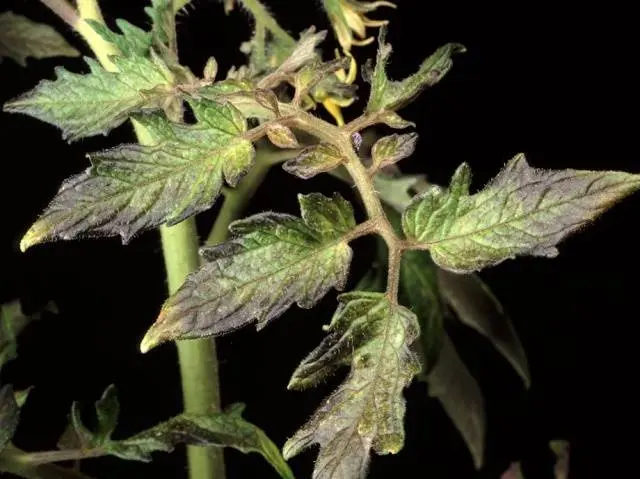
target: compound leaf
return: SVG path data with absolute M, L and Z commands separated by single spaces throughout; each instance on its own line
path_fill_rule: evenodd
M 369 68 L 365 72 L 365 77 L 371 84 L 371 92 L 367 107 L 367 112 L 375 112 L 383 110 L 396 110 L 403 107 L 417 97 L 423 90 L 436 84 L 446 75 L 453 65 L 452 55 L 466 51 L 465 47 L 456 43 L 449 43 L 440 48 L 424 61 L 417 72 L 402 81 L 392 81 L 387 77 L 386 66 L 393 49 L 390 44 L 385 43 L 386 29 L 382 27 L 379 34 L 379 46 L 375 68 L 372 73 Z
M 127 460 L 148 462 L 152 460 L 151 453 L 158 451 L 171 452 L 178 443 L 206 447 L 232 447 L 244 453 L 256 452 L 261 454 L 284 479 L 293 479 L 293 475 L 277 448 L 261 429 L 246 421 L 240 416 L 245 407 L 240 404 L 233 405 L 226 412 L 203 415 L 191 414 L 181 414 L 127 439 L 115 440 L 111 438 L 117 424 L 120 408 L 115 387 L 111 384 L 96 403 L 97 429 L 91 432 L 82 422 L 79 404 L 75 402 L 72 407 L 70 426 L 76 437 L 74 447 L 91 448 L 100 448 L 108 454 Z M 60 442 L 66 444 L 70 435 L 69 429 L 65 434 L 66 438 Z
M 339 296 L 340 305 L 327 329 L 329 335 L 301 364 L 293 374 L 289 388 L 303 388 L 315 384 L 343 365 L 351 364 L 351 371 L 347 378 L 316 412 L 312 418 L 286 443 L 283 450 L 285 458 L 290 458 L 314 444 L 320 444 L 320 450 L 313 474 L 314 479 L 344 479 L 365 478 L 372 448 L 378 454 L 395 454 L 402 449 L 404 442 L 404 426 L 405 402 L 402 391 L 420 370 L 420 362 L 409 347 L 419 335 L 419 326 L 415 315 L 404 307 L 391 303 L 385 295 L 380 293 L 354 292 Z
M 232 223 L 230 230 L 234 238 L 221 245 L 200 250 L 207 263 L 201 269 L 189 276 L 184 284 L 164 305 L 157 320 L 147 333 L 140 347 L 145 352 L 165 341 L 221 334 L 239 328 L 256 319 L 258 329 L 262 328 L 272 319 L 280 315 L 295 302 L 302 308 L 310 308 L 333 287 L 341 291 L 345 284 L 352 255 L 346 235 L 356 226 L 351 205 L 337 194 L 330 198 L 318 194 L 298 195 L 303 219 L 283 214 L 265 213 Z
M 640 175 L 627 173 L 573 170 L 543 170 L 531 168 L 526 161 L 524 155 L 520 154 L 510 160 L 502 171 L 481 191 L 473 195 L 469 194 L 470 170 L 467 164 L 461 165 L 454 174 L 448 191 L 433 187 L 414 199 L 403 215 L 403 228 L 408 238 L 429 249 L 434 261 L 443 268 L 458 273 L 470 273 L 520 255 L 554 257 L 559 253 L 555 246 L 566 237 L 586 225 L 618 201 L 640 188 Z
M 426 379 L 429 386 L 429 395 L 438 399 L 449 417 L 462 436 L 472 456 L 476 469 L 482 468 L 485 446 L 486 421 L 483 396 L 478 384 L 462 361 L 448 336 L 444 334 L 437 362 Z
M 11 385 L 5 385 L 0 388 L 0 453 L 9 444 L 14 434 L 19 422 L 20 409 L 17 403 L 13 389 Z
M 528 387 L 531 381 L 526 354 L 510 319 L 506 314 L 499 302 L 485 283 L 476 274 L 460 275 L 437 268 L 438 281 L 443 299 L 453 310 L 462 323 L 474 329 L 491 341 L 498 351 L 506 358 Z
M 104 134 L 126 121 L 133 113 L 161 108 L 159 102 L 172 91 L 173 75 L 158 57 L 147 58 L 142 56 L 116 56 L 111 59 L 119 71 L 115 72 L 108 72 L 94 60 L 86 58 L 91 73 L 85 74 L 72 73 L 62 68 L 56 68 L 57 80 L 43 80 L 32 90 L 4 105 L 4 111 L 25 114 L 60 128 L 64 139 L 71 141 L 100 134 Z
M 7 11 L 0 14 L 0 60 L 4 57 L 11 58 L 24 67 L 28 57 L 39 59 L 59 56 L 68 57 L 78 57 L 81 53 L 70 45 L 55 29 L 48 25 L 35 22 L 23 16 Z
M 20 247 L 23 251 L 35 244 L 62 239 L 66 240 L 84 236 L 121 236 L 124 244 L 139 231 L 163 224 L 174 225 L 192 215 L 209 208 L 217 197 L 224 180 L 234 187 L 253 162 L 254 152 L 251 142 L 242 136 L 247 127 L 244 119 L 234 107 L 205 101 L 192 104 L 198 123 L 194 126 L 172 123 L 159 114 L 137 117 L 156 146 L 124 145 L 89 156 L 94 165 L 84 172 L 65 181 L 50 205 L 22 239 Z

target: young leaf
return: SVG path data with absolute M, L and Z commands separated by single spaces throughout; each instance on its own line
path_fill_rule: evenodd
M 459 275 L 437 268 L 438 281 L 442 295 L 445 301 L 453 310 L 461 322 L 474 329 L 491 341 L 498 351 L 506 358 L 528 387 L 531 382 L 526 354 L 511 321 L 504 311 L 501 305 L 484 282 L 476 274 Z
M 305 148 L 296 158 L 286 161 L 283 165 L 283 169 L 289 173 L 304 179 L 308 179 L 318 174 L 332 170 L 341 164 L 343 160 L 339 151 L 333 146 L 326 144 L 320 144 Z
M 9 444 L 14 434 L 19 422 L 20 409 L 17 403 L 12 386 L 8 385 L 0 387 L 0 453 Z
M 287 149 L 295 149 L 299 147 L 299 144 L 294 134 L 291 129 L 283 125 L 276 123 L 274 123 L 267 126 L 267 135 L 272 144 L 280 148 Z
M 104 134 L 126 121 L 132 113 L 161 108 L 157 101 L 165 98 L 172 90 L 172 74 L 158 57 L 148 58 L 138 56 L 113 57 L 113 61 L 117 68 L 118 72 L 109 72 L 91 59 L 85 59 L 90 68 L 89 74 L 77 74 L 69 72 L 62 68 L 56 68 L 57 77 L 55 81 L 43 80 L 32 90 L 4 105 L 4 111 L 29 115 L 60 128 L 64 139 L 71 141 L 100 134 Z
M 364 478 L 370 461 L 370 449 L 379 454 L 395 454 L 402 449 L 404 442 L 404 426 L 405 402 L 402 391 L 420 370 L 419 360 L 409 347 L 418 336 L 419 326 L 415 315 L 404 307 L 391 303 L 385 295 L 380 293 L 354 292 L 339 296 L 340 305 L 327 329 L 329 335 L 301 364 L 293 374 L 289 388 L 303 388 L 317 383 L 342 365 L 351 364 L 350 375 L 323 404 L 309 421 L 285 445 L 283 450 L 285 458 L 290 458 L 314 444 L 320 444 L 320 450 L 313 474 L 313 479 L 341 479 Z
M 123 19 L 116 19 L 115 22 L 121 33 L 120 34 L 113 31 L 103 23 L 98 21 L 90 19 L 86 20 L 96 33 L 101 36 L 103 40 L 115 46 L 120 52 L 122 56 L 129 57 L 144 57 L 148 55 L 152 44 L 152 37 L 151 32 L 147 32 L 143 30 Z
M 202 101 L 192 105 L 199 123 L 193 126 L 171 123 L 159 114 L 137 118 L 157 144 L 153 146 L 125 145 L 90 155 L 93 166 L 83 173 L 65 181 L 50 205 L 22 239 L 20 248 L 24 251 L 34 244 L 62 239 L 66 240 L 84 236 L 109 236 L 120 235 L 125 244 L 139 231 L 164 224 L 173 225 L 192 215 L 211 207 L 219 193 L 224 180 L 234 187 L 253 162 L 254 152 L 251 142 L 241 136 L 246 130 L 246 122 L 234 107 Z
M 402 256 L 400 275 L 400 297 L 402 302 L 407 305 L 416 315 L 420 324 L 420 342 L 424 360 L 423 370 L 426 375 L 437 363 L 444 337 L 443 310 L 442 299 L 439 291 L 438 278 L 435 265 L 431 260 L 428 253 L 423 251 L 405 251 Z
M 48 25 L 35 22 L 23 16 L 7 11 L 0 14 L 0 61 L 5 57 L 11 58 L 22 66 L 26 66 L 26 58 L 31 57 L 37 59 L 60 56 L 67 57 L 78 57 L 81 53 L 70 45 L 58 32 Z
M 283 214 L 265 213 L 232 223 L 230 230 L 234 237 L 224 244 L 210 248 L 203 248 L 201 252 L 207 263 L 199 270 L 189 276 L 183 286 L 164 305 L 159 316 L 142 341 L 141 350 L 145 352 L 165 341 L 222 334 L 246 325 L 256 319 L 258 331 L 296 302 L 303 309 L 312 308 L 332 287 L 340 291 L 345 285 L 352 254 L 347 235 L 356 226 L 351 205 L 336 193 L 331 199 L 318 194 L 298 195 L 302 219 Z
M 416 73 L 401 81 L 393 81 L 388 78 L 386 68 L 392 49 L 390 44 L 385 43 L 386 30 L 383 26 L 379 34 L 379 46 L 375 69 L 372 73 L 369 68 L 364 71 L 366 80 L 371 83 L 371 92 L 366 112 L 375 112 L 385 110 L 397 110 L 414 100 L 423 90 L 436 84 L 446 75 L 453 65 L 452 58 L 454 54 L 465 52 L 465 47 L 456 43 L 449 43 L 440 48 L 424 61 Z
M 481 191 L 473 195 L 469 195 L 470 170 L 467 164 L 461 165 L 453 176 L 449 190 L 431 189 L 415 198 L 403 215 L 403 228 L 408 238 L 429 249 L 434 260 L 441 267 L 457 273 L 470 273 L 520 255 L 554 257 L 559 253 L 555 246 L 566 237 L 586 225 L 620 200 L 640 188 L 640 175 L 627 173 L 573 170 L 542 170 L 531 168 L 523 155 L 518 155 L 507 163 L 504 169 Z
M 460 358 L 448 336 L 444 334 L 438 359 L 434 367 L 426 378 L 429 386 L 429 395 L 438 399 L 446 412 L 462 436 L 473 458 L 476 469 L 482 468 L 484 454 L 486 422 L 483 395 L 477 383 Z
M 418 135 L 415 133 L 401 135 L 395 134 L 382 138 L 375 143 L 372 149 L 372 164 L 371 169 L 375 171 L 395 163 L 412 155 L 415 150 Z
M 111 438 L 118 420 L 119 404 L 115 388 L 112 384 L 103 394 L 101 399 L 96 402 L 96 413 L 98 420 L 97 431 L 91 431 L 82 424 L 78 403 L 73 404 L 70 425 L 77 438 L 76 447 L 82 447 L 86 449 L 99 448 L 109 454 L 122 459 L 147 462 L 151 461 L 151 453 L 158 451 L 171 452 L 178 443 L 206 447 L 232 447 L 244 453 L 256 452 L 261 454 L 274 468 L 282 478 L 293 479 L 293 475 L 277 448 L 270 440 L 263 431 L 241 417 L 244 406 L 240 404 L 233 405 L 227 412 L 205 415 L 181 414 L 127 439 L 115 440 Z M 69 432 L 64 433 L 69 437 Z

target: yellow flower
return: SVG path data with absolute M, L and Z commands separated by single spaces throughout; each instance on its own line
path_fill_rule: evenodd
M 347 53 L 347 55 L 350 59 L 350 64 L 348 72 L 343 69 L 339 70 L 331 77 L 317 86 L 312 93 L 313 103 L 317 102 L 322 104 L 326 110 L 330 113 L 340 127 L 345 124 L 341 109 L 350 106 L 356 100 L 351 85 L 355 82 L 357 75 L 357 65 L 353 56 Z M 341 58 L 336 49 L 336 57 Z
M 387 24 L 388 20 L 374 20 L 367 18 L 366 14 L 384 6 L 394 8 L 397 6 L 392 2 L 381 0 L 371 2 L 355 0 L 324 0 L 324 5 L 335 32 L 338 40 L 344 52 L 348 53 L 352 46 L 363 46 L 369 44 L 374 41 L 374 37 L 367 37 L 366 27 L 379 27 Z

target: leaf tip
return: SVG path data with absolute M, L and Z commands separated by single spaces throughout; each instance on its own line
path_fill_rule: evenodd
M 161 344 L 169 340 L 169 334 L 165 331 L 158 327 L 158 322 L 155 322 L 149 329 L 146 333 L 141 342 L 139 347 L 142 354 L 146 354 L 147 353 Z
M 19 245 L 20 251 L 23 253 L 33 246 L 40 243 L 44 241 L 44 233 L 41 229 L 37 227 L 39 223 L 35 223 L 25 234 L 22 238 Z

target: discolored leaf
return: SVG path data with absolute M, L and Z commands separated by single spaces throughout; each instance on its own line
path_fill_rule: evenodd
M 570 455 L 570 446 L 569 442 L 562 440 L 552 440 L 549 445 L 556 457 L 556 462 L 554 466 L 554 479 L 569 479 Z
M 295 74 L 293 82 L 296 89 L 296 98 L 301 98 L 312 90 L 325 79 L 333 75 L 340 70 L 347 70 L 352 60 L 348 57 L 342 57 L 329 62 L 322 62 L 318 59 L 310 62 L 305 65 Z
M 320 444 L 320 450 L 313 474 L 314 479 L 342 479 L 365 478 L 372 448 L 377 454 L 396 454 L 404 446 L 404 426 L 405 402 L 402 391 L 420 370 L 419 360 L 409 347 L 418 336 L 419 326 L 415 315 L 405 308 L 389 301 L 382 293 L 353 292 L 339 296 L 340 305 L 327 329 L 329 336 L 296 368 L 288 388 L 304 388 L 318 383 L 341 366 L 350 364 L 351 370 L 347 378 L 316 412 L 310 420 L 284 446 L 284 457 L 290 458 L 314 444 Z
M 448 192 L 432 188 L 415 198 L 403 215 L 403 227 L 408 238 L 429 249 L 433 260 L 441 267 L 457 273 L 470 273 L 520 255 L 554 257 L 559 253 L 555 246 L 566 237 L 586 225 L 620 200 L 640 188 L 640 175 L 627 173 L 573 170 L 542 170 L 531 168 L 521 154 L 508 162 L 504 169 L 481 191 L 473 195 L 469 195 L 470 171 L 466 164 L 460 165 L 453 177 Z
M 339 151 L 333 146 L 326 144 L 320 144 L 305 148 L 296 158 L 286 161 L 283 165 L 283 169 L 289 173 L 304 179 L 308 179 L 321 173 L 330 171 L 337 167 L 342 163 L 343 159 Z
M 207 262 L 202 268 L 189 276 L 184 284 L 164 305 L 159 316 L 142 341 L 141 350 L 145 352 L 165 341 L 222 334 L 246 325 L 255 319 L 259 330 L 296 302 L 303 309 L 309 309 L 333 287 L 339 290 L 345 285 L 352 254 L 346 235 L 356 226 L 351 205 L 337 194 L 331 199 L 319 194 L 298 195 L 302 219 L 283 214 L 265 213 L 232 223 L 230 228 L 233 238 L 222 245 L 202 249 L 201 253 Z
M 272 144 L 280 148 L 287 149 L 294 149 L 300 146 L 293 132 L 287 127 L 281 124 L 274 123 L 267 126 L 267 135 Z
M 405 129 L 411 127 L 415 127 L 416 125 L 415 123 L 408 121 L 404 119 L 399 115 L 395 112 L 391 111 L 385 111 L 381 116 L 381 122 L 394 129 Z
M 16 401 L 13 389 L 11 385 L 5 385 L 0 388 L 0 453 L 9 444 L 14 434 L 19 422 L 20 409 Z
M 81 53 L 70 45 L 55 29 L 48 25 L 35 22 L 21 15 L 8 11 L 0 14 L 0 62 L 4 56 L 10 58 L 22 66 L 26 66 L 26 61 L 29 57 L 38 59 L 61 56 L 66 57 L 78 57 Z
M 218 71 L 218 63 L 214 57 L 210 57 L 207 61 L 203 70 L 203 78 L 208 81 L 215 81 Z
M 67 431 L 65 440 L 60 443 L 69 445 L 70 430 L 74 431 L 77 439 L 71 444 L 85 449 L 100 448 L 107 454 L 126 460 L 149 462 L 152 460 L 151 454 L 158 451 L 171 452 L 177 444 L 183 444 L 207 447 L 232 447 L 244 453 L 256 452 L 262 455 L 284 479 L 293 479 L 293 475 L 277 448 L 261 429 L 246 421 L 241 416 L 244 406 L 240 404 L 233 405 L 227 412 L 204 415 L 188 414 L 181 414 L 127 439 L 113 440 L 111 436 L 117 424 L 119 411 L 119 404 L 115 388 L 112 384 L 103 394 L 100 400 L 96 402 L 96 413 L 98 420 L 97 430 L 92 432 L 82 424 L 78 403 L 73 404 L 71 416 L 71 429 Z
M 377 141 L 372 148 L 372 164 L 371 169 L 374 171 L 395 163 L 412 155 L 415 150 L 418 137 L 417 133 L 411 133 L 402 135 L 396 134 L 384 137 Z
M 389 79 L 386 72 L 386 66 L 392 52 L 392 46 L 385 42 L 386 30 L 384 26 L 380 31 L 379 38 L 379 47 L 374 72 L 365 70 L 365 77 L 371 84 L 371 92 L 366 111 L 373 112 L 384 110 L 397 110 L 409 103 L 425 89 L 438 83 L 452 67 L 452 55 L 466 51 L 465 47 L 456 43 L 449 43 L 440 48 L 424 61 L 417 72 L 401 81 L 394 81 Z
M 246 122 L 234 107 L 203 101 L 192 104 L 198 123 L 194 126 L 172 123 L 159 114 L 136 118 L 146 129 L 149 137 L 156 146 L 125 145 L 91 155 L 93 166 L 83 173 L 65 181 L 50 205 L 22 239 L 20 247 L 23 251 L 35 244 L 62 239 L 66 240 L 84 236 L 121 236 L 123 243 L 127 243 L 139 231 L 164 224 L 173 225 L 196 213 L 210 208 L 218 195 L 224 180 L 234 187 L 253 162 L 254 152 L 251 142 L 241 137 L 246 130 Z
M 528 388 L 531 382 L 526 354 L 510 319 L 504 311 L 501 305 L 484 282 L 475 274 L 461 275 L 437 268 L 438 281 L 442 295 L 445 301 L 453 310 L 460 321 L 484 335 L 509 362 L 525 383 Z
M 436 364 L 427 377 L 429 388 L 429 395 L 438 399 L 449 417 L 462 436 L 473 458 L 476 469 L 482 468 L 485 446 L 486 422 L 483 395 L 477 383 L 460 358 L 448 336 L 444 334 L 441 348 Z
M 73 141 L 82 138 L 106 133 L 126 121 L 133 113 L 161 108 L 158 102 L 172 91 L 173 76 L 158 57 L 149 58 L 138 56 L 121 57 L 117 56 L 111 59 L 117 68 L 118 72 L 108 72 L 94 60 L 86 58 L 90 70 L 89 74 L 77 74 L 69 72 L 62 68 L 56 68 L 57 77 L 55 81 L 43 80 L 32 90 L 4 105 L 4 111 L 14 113 L 22 113 L 59 127 L 62 131 L 63 138 Z

